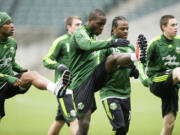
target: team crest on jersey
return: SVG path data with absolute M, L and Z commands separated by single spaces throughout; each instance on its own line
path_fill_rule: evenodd
M 180 51 L 180 47 L 176 47 L 176 53 L 178 53 L 179 55 Z
M 117 108 L 117 104 L 114 102 L 113 101 L 110 105 L 110 109 L 112 110 L 116 110 Z
M 6 43 L 3 48 L 7 48 L 7 47 Z
M 171 43 L 170 45 L 169 43 L 168 48 L 172 48 L 173 47 Z
M 15 51 L 14 47 L 10 47 L 10 52 L 14 54 L 15 52 Z
M 71 110 L 70 113 L 71 116 L 75 117 L 76 115 L 76 114 L 75 110 Z
M 84 106 L 85 105 L 81 102 L 79 103 L 78 104 L 78 108 L 79 110 L 83 110 Z

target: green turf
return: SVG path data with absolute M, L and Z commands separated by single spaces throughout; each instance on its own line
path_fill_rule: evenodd
M 26 94 L 17 96 L 7 100 L 5 106 L 6 112 L 6 116 L 1 120 L 0 125 L 0 135 L 46 135 L 48 130 L 54 119 L 56 114 L 57 107 L 57 103 L 55 97 L 50 92 L 44 91 L 39 91 L 32 87 L 30 91 Z M 138 82 L 132 82 L 132 96 L 131 100 L 132 106 L 132 111 L 130 127 L 128 135 L 159 135 L 161 130 L 162 125 L 161 114 L 161 109 L 160 99 L 157 98 L 150 93 L 149 90 L 144 87 Z M 111 135 L 111 127 L 103 109 L 97 92 L 96 96 L 98 109 L 92 116 L 91 123 L 89 131 L 89 135 Z M 178 115 L 173 133 L 173 135 L 180 135 L 180 116 Z M 69 129 L 66 125 L 62 131 L 62 135 L 70 135 Z

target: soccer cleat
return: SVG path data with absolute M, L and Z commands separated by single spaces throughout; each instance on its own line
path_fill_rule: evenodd
M 60 98 L 64 96 L 66 92 L 67 87 L 70 85 L 72 78 L 70 71 L 66 70 L 65 70 L 62 75 L 58 80 L 56 83 L 56 87 L 55 92 L 54 94 L 58 97 L 56 98 Z
M 138 36 L 138 38 L 136 42 L 136 51 L 135 51 L 138 62 L 139 60 L 141 63 L 145 63 L 146 61 L 147 53 L 147 49 L 146 51 L 147 47 L 147 41 L 145 36 L 141 34 Z

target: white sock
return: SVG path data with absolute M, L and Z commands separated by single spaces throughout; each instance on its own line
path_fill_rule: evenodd
M 51 82 L 49 84 L 48 82 L 47 89 L 47 90 L 52 92 L 53 94 L 55 92 L 56 84 Z
M 131 55 L 131 61 L 136 62 L 137 62 L 137 58 L 135 53 L 134 53 L 132 54 Z

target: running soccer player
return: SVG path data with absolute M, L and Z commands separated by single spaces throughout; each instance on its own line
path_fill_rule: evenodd
M 96 36 L 102 33 L 102 31 L 106 22 L 106 18 L 105 14 L 102 10 L 96 9 L 91 12 L 87 24 L 85 24 L 74 32 L 70 42 L 70 70 L 73 76 L 72 82 L 70 88 L 73 89 L 73 95 L 77 111 L 77 115 L 78 119 L 79 127 L 77 135 L 86 135 L 88 132 L 91 115 L 96 109 L 96 105 L 94 96 L 94 92 L 98 90 L 104 86 L 106 82 L 110 79 L 112 75 L 116 70 L 118 66 L 122 67 L 131 64 L 138 59 L 143 62 L 145 61 L 146 57 L 146 43 L 144 42 L 145 38 L 143 35 L 140 35 L 138 39 L 138 46 L 136 54 L 131 54 L 127 53 L 121 54 L 119 53 L 108 56 L 105 60 L 98 65 L 97 60 L 98 53 L 96 51 L 106 48 L 122 46 L 123 47 L 128 45 L 129 41 L 122 39 L 114 39 L 105 41 L 99 40 L 101 41 L 96 41 Z
M 103 106 L 106 112 L 108 118 L 113 128 L 113 135 L 126 135 L 128 131 L 129 127 L 130 119 L 130 114 L 131 110 L 130 99 L 131 88 L 130 83 L 130 77 L 133 76 L 137 79 L 139 75 L 139 73 L 134 64 L 130 65 L 128 66 L 130 67 L 121 67 L 117 70 L 115 72 L 112 76 L 112 78 L 106 83 L 104 87 L 100 89 L 100 97 L 102 101 Z M 116 39 L 118 38 L 127 39 L 129 27 L 128 22 L 126 18 L 122 16 L 118 16 L 113 19 L 112 24 L 111 39 Z M 135 50 L 133 44 L 128 44 L 128 46 L 126 47 L 109 48 L 101 50 L 99 55 L 100 61 L 104 61 L 105 58 L 114 53 L 133 53 Z
M 71 36 L 75 30 L 81 26 L 82 24 L 81 18 L 77 16 L 70 16 L 65 20 L 66 30 L 67 28 L 67 33 L 57 38 L 53 43 L 50 49 L 48 54 L 45 57 L 43 61 L 44 66 L 50 69 L 56 70 L 55 71 L 55 81 L 62 75 L 62 71 L 60 70 L 68 69 L 69 65 L 69 60 L 68 55 L 70 47 L 70 43 L 69 43 Z M 72 90 L 68 89 L 67 88 L 65 96 L 63 98 L 59 98 L 59 104 L 56 119 L 51 126 L 51 127 L 49 130 L 48 135 L 58 135 L 62 127 L 64 126 L 65 122 L 67 122 L 70 127 L 71 131 L 71 135 L 75 135 L 78 129 L 78 122 L 76 118 L 76 113 L 73 105 L 72 96 Z
M 8 14 L 4 12 L 0 12 L 0 120 L 5 115 L 4 108 L 4 104 L 6 99 L 14 96 L 17 94 L 23 94 L 28 91 L 28 90 L 32 84 L 33 85 L 37 88 L 43 90 L 48 90 L 55 94 L 57 97 L 60 92 L 60 90 L 64 89 L 68 86 L 71 81 L 71 76 L 69 71 L 67 70 L 63 72 L 63 74 L 62 78 L 60 78 L 56 84 L 52 82 L 41 76 L 41 75 L 34 71 L 27 71 L 29 70 L 23 68 L 19 65 L 17 64 L 15 60 L 17 45 L 16 40 L 9 36 L 12 36 L 14 32 L 14 26 L 12 22 L 11 18 Z M 16 72 L 19 74 L 14 75 L 14 72 Z
M 147 76 L 145 75 L 143 71 L 143 67 L 141 64 L 139 65 L 141 78 L 142 78 L 142 82 L 145 86 L 149 86 L 151 92 L 156 96 L 160 98 L 161 98 L 162 103 L 162 107 L 163 127 L 161 133 L 161 135 L 172 135 L 173 128 L 174 128 L 176 116 L 178 111 L 178 93 L 180 86 L 180 37 L 176 36 L 178 28 L 176 18 L 172 15 L 165 15 L 161 17 L 160 22 L 160 27 L 162 31 L 163 34 L 154 39 L 148 44 L 147 59 Z

